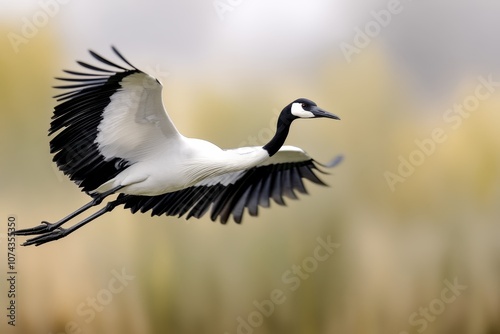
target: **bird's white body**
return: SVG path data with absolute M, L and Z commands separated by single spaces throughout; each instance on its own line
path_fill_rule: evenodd
M 189 187 L 209 178 L 214 178 L 226 174 L 241 171 L 255 166 L 269 159 L 267 152 L 260 147 L 254 147 L 243 153 L 238 150 L 223 150 L 208 141 L 180 136 L 175 145 L 158 146 L 159 154 L 153 154 L 139 163 L 134 164 L 94 191 L 102 193 L 118 186 L 123 186 L 121 192 L 133 195 L 147 195 L 152 196 L 175 191 Z
M 161 96 L 162 86 L 151 76 L 141 73 L 135 73 L 124 78 L 121 83 L 122 88 L 110 98 L 110 102 L 103 112 L 103 118 L 99 126 L 96 142 L 102 155 L 107 158 L 119 157 L 128 160 L 132 165 L 110 180 L 93 191 L 100 194 L 118 186 L 124 186 L 120 191 L 127 194 L 153 196 L 183 189 L 193 185 L 205 179 L 254 167 L 270 158 L 267 152 L 261 147 L 249 147 L 231 150 L 224 150 L 205 140 L 186 137 L 179 133 L 164 110 Z

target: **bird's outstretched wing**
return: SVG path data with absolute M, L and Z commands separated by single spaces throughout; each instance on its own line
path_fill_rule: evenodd
M 87 70 L 83 72 L 65 70 L 72 77 L 56 78 L 67 83 L 54 88 L 68 90 L 55 96 L 59 104 L 55 107 L 48 135 L 56 134 L 50 142 L 50 150 L 58 167 L 85 191 L 91 191 L 114 177 L 128 166 L 139 160 L 141 155 L 155 149 L 155 145 L 161 146 L 179 134 L 164 109 L 161 96 L 162 87 L 159 81 L 136 68 L 119 53 L 113 46 L 112 49 L 123 65 L 112 62 L 89 50 L 93 58 L 101 63 L 98 67 L 78 60 L 79 65 Z
M 214 222 L 219 217 L 222 224 L 226 223 L 232 214 L 236 223 L 241 223 L 245 207 L 251 216 L 258 216 L 258 207 L 270 207 L 270 198 L 280 205 L 285 205 L 284 197 L 297 199 L 296 191 L 304 194 L 308 193 L 302 180 L 306 179 L 320 185 L 326 185 L 314 172 L 326 173 L 317 167 L 334 167 L 341 161 L 342 157 L 338 156 L 327 165 L 320 165 L 299 148 L 288 146 L 284 146 L 272 157 L 262 164 L 247 170 L 225 174 L 220 176 L 207 179 L 191 187 L 178 191 L 156 196 L 144 196 L 120 194 L 119 199 L 125 200 L 125 208 L 130 208 L 133 213 L 140 211 L 144 213 L 151 210 L 151 215 L 157 215 L 182 216 L 186 214 L 187 220 L 191 217 L 200 218 L 212 208 L 210 216 Z

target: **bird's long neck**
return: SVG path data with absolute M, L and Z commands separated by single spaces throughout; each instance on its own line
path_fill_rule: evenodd
M 279 118 L 278 117 L 277 130 L 273 138 L 265 145 L 262 147 L 268 152 L 269 156 L 273 156 L 283 145 L 286 139 L 289 132 L 290 125 L 291 123 L 283 120 Z

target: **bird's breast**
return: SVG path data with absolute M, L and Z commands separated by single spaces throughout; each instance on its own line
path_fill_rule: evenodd
M 233 172 L 244 170 L 254 166 L 268 158 L 266 151 L 261 148 L 247 148 L 247 150 L 223 150 L 211 143 L 202 140 L 185 138 L 185 140 L 175 147 L 166 147 L 151 159 L 135 163 L 117 177 L 115 184 L 125 185 L 122 191 L 129 194 L 154 196 L 187 188 L 207 179 Z

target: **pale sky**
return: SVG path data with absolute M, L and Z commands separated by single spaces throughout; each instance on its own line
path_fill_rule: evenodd
M 427 95 L 445 95 L 454 90 L 464 76 L 500 72 L 500 44 L 497 39 L 500 28 L 500 2 L 489 0 L 443 0 L 439 1 L 421 0 L 417 1 L 403 0 L 361 0 L 356 2 L 335 0 L 277 0 L 273 1 L 257 0 L 186 0 L 182 1 L 136 0 L 88 0 L 84 1 L 62 0 L 0 0 L 0 19 L 9 21 L 20 29 L 24 18 L 31 19 L 41 8 L 41 3 L 61 3 L 48 24 L 56 28 L 68 52 L 68 57 L 80 57 L 86 49 L 109 50 L 109 45 L 113 43 L 137 63 L 152 64 L 164 64 L 176 68 L 217 78 L 240 70 L 263 78 L 269 69 L 286 74 L 298 67 L 317 66 L 326 60 L 345 61 L 339 46 L 342 42 L 353 43 L 356 28 L 364 29 L 366 24 L 374 20 L 372 12 L 386 9 L 391 2 L 397 1 L 404 10 L 393 16 L 389 25 L 382 28 L 373 43 L 382 46 L 394 67 L 410 74 L 415 86 Z M 230 4 L 230 9 L 221 15 L 214 7 L 215 2 Z

